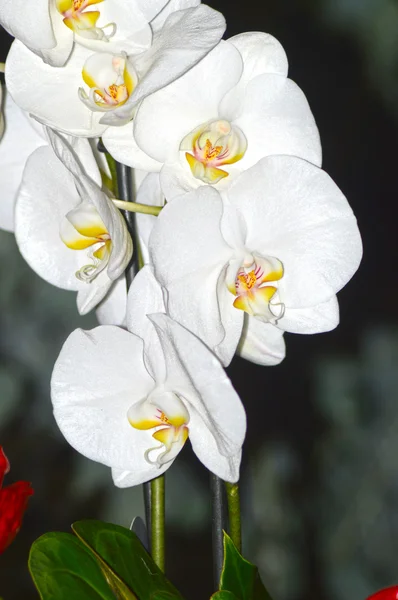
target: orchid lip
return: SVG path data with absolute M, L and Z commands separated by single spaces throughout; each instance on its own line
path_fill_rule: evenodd
M 110 111 L 125 104 L 133 92 L 138 82 L 138 76 L 132 63 L 125 52 L 118 55 L 103 52 L 92 54 L 86 61 L 83 68 L 82 73 L 83 80 L 89 89 L 88 94 L 85 89 L 79 88 L 79 98 L 90 110 L 94 111 L 105 112 Z
M 91 283 L 108 265 L 112 249 L 112 241 L 106 227 L 94 206 L 88 203 L 83 202 L 76 208 L 68 212 L 61 224 L 60 232 L 60 236 L 65 245 L 72 250 L 88 250 L 87 254 L 91 262 L 81 267 L 75 274 L 80 281 L 87 283 Z
M 235 276 L 234 284 L 229 284 L 228 288 L 236 297 L 233 303 L 234 307 L 245 312 L 261 321 L 277 325 L 278 321 L 284 316 L 285 310 L 285 304 L 279 300 L 279 290 L 278 283 L 282 278 L 284 274 L 284 270 L 283 265 L 280 260 L 273 257 L 263 257 L 253 256 L 250 264 L 247 255 L 243 263 L 239 268 Z
M 152 437 L 161 444 L 149 448 L 144 452 L 144 457 L 147 462 L 160 468 L 165 464 L 172 461 L 178 455 L 189 435 L 189 429 L 187 425 L 189 421 L 189 415 L 183 403 L 178 395 L 168 391 L 157 389 L 141 401 L 131 406 L 127 414 L 130 425 L 135 429 L 142 430 L 154 430 Z M 153 460 L 150 455 L 156 455 Z
M 229 171 L 219 168 L 238 162 L 245 154 L 247 147 L 247 141 L 243 132 L 235 125 L 226 120 L 220 120 L 210 121 L 201 125 L 188 134 L 182 141 L 180 145 L 180 150 L 185 152 L 185 157 L 191 170 L 192 175 L 197 179 L 209 184 L 215 184 L 229 176 Z
M 99 27 L 97 23 L 101 15 L 100 11 L 85 10 L 93 4 L 98 4 L 107 0 L 56 0 L 57 11 L 62 15 L 64 24 L 76 35 L 87 39 L 96 40 L 107 42 L 114 36 L 117 30 L 117 25 L 113 22 L 107 24 Z

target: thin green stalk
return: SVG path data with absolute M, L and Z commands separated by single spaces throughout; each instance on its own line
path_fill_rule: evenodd
M 112 200 L 116 207 L 126 211 L 144 214 L 150 214 L 148 215 L 158 216 L 162 209 L 162 207 L 158 206 L 154 206 L 116 199 L 112 199 Z
M 226 482 L 225 484 L 227 497 L 229 520 L 229 534 L 238 551 L 241 552 L 242 543 L 241 540 L 241 519 L 240 502 L 239 487 L 237 483 L 233 484 Z
M 0 62 L 0 73 L 5 73 L 5 64 L 4 62 Z
M 156 478 L 151 481 L 151 552 L 154 561 L 163 573 L 165 569 L 165 477 L 163 475 Z

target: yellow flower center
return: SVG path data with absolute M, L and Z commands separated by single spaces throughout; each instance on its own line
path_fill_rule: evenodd
M 189 415 L 184 405 L 179 397 L 175 394 L 171 392 L 155 392 L 139 402 L 131 406 L 127 416 L 130 424 L 133 428 L 141 431 L 155 429 L 152 438 L 159 442 L 161 445 L 148 448 L 145 452 L 145 459 L 151 464 L 156 464 L 159 468 L 166 463 L 172 461 L 177 455 L 185 443 L 189 435 L 189 430 L 187 426 L 189 419 Z M 152 460 L 151 455 L 156 455 L 155 460 Z M 162 404 L 162 409 L 156 404 Z
M 230 290 L 236 297 L 233 303 L 234 307 L 245 312 L 265 322 L 269 322 L 276 324 L 279 319 L 283 317 L 284 311 L 284 305 L 278 300 L 278 281 L 282 278 L 284 273 L 282 264 L 278 259 L 270 257 L 266 258 L 254 257 L 254 262 L 249 265 L 243 265 L 236 275 L 234 285 L 228 286 Z
M 92 111 L 108 111 L 124 104 L 128 99 L 132 93 L 138 81 L 138 78 L 133 66 L 128 59 L 126 54 L 116 55 L 105 53 L 97 53 L 90 56 L 86 61 L 82 71 L 82 77 L 89 89 L 89 94 L 82 88 L 79 89 L 79 97 Z
M 247 147 L 247 141 L 242 131 L 236 126 L 225 120 L 218 120 L 205 123 L 198 127 L 187 135 L 182 141 L 180 145 L 180 150 L 185 151 L 185 156 L 194 177 L 203 181 L 204 183 L 215 184 L 229 175 L 228 171 L 218 168 L 220 167 L 238 162 L 245 154 Z
M 64 219 L 61 225 L 60 235 L 62 240 L 67 247 L 73 250 L 80 250 L 89 249 L 87 254 L 92 262 L 83 266 L 76 272 L 76 276 L 79 280 L 90 283 L 105 269 L 108 263 L 112 249 L 112 242 L 107 229 L 94 206 L 88 203 L 83 203 L 78 207 L 69 212 Z

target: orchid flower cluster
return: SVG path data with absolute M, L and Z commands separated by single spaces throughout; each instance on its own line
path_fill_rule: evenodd
M 246 425 L 244 408 L 224 370 L 235 354 L 260 365 L 277 365 L 285 356 L 284 332 L 311 334 L 335 329 L 340 319 L 336 295 L 358 268 L 362 251 L 356 220 L 343 193 L 321 167 L 321 148 L 317 126 L 302 90 L 287 76 L 288 62 L 281 44 L 268 33 L 246 32 L 224 41 L 225 21 L 221 14 L 197 0 L 47 0 L 31 3 L 20 0 L 0 0 L 0 22 L 15 38 L 6 61 L 5 130 L 0 146 L 2 193 L 0 208 L 0 227 L 14 232 L 21 254 L 36 273 L 55 286 L 77 292 L 77 309 L 81 315 L 95 309 L 100 326 L 90 331 L 75 330 L 66 341 L 54 368 L 51 387 L 55 418 L 66 439 L 79 452 L 110 467 L 117 487 L 133 486 L 158 476 L 170 466 L 189 437 L 195 454 L 210 471 L 228 482 L 237 482 Z M 137 201 L 129 206 L 118 198 L 112 161 L 133 167 Z M 139 254 L 142 267 L 127 290 L 126 273 L 134 253 Z M 136 211 L 137 238 L 134 244 L 121 209 Z M 106 153 L 98 151 L 99 137 Z

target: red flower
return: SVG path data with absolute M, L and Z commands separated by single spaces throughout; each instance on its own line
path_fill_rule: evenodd
M 23 515 L 26 509 L 29 496 L 33 495 L 33 491 L 30 482 L 20 481 L 4 488 L 2 486 L 4 475 L 9 472 L 10 466 L 7 458 L 0 445 L 0 554 L 12 543 L 21 526 Z
M 367 600 L 398 600 L 398 585 L 390 587 L 381 590 L 370 596 Z

